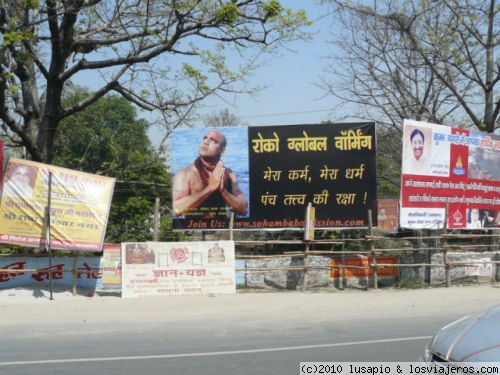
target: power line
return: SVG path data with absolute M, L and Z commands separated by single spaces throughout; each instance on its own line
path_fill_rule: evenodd
M 331 109 L 325 109 L 321 110 L 312 110 L 308 111 L 288 112 L 270 114 L 250 115 L 243 115 L 237 117 L 246 118 L 268 117 L 275 116 L 292 115 L 301 114 L 313 113 L 326 112 L 331 112 Z

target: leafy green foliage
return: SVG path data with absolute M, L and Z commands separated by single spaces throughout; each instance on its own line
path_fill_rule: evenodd
M 215 14 L 216 22 L 218 23 L 231 25 L 238 20 L 238 5 L 234 2 L 230 1 L 220 6 L 217 10 Z
M 275 17 L 280 14 L 283 10 L 283 8 L 279 2 L 280 1 L 272 0 L 267 2 L 262 5 L 263 10 L 267 13 L 267 17 Z
M 106 236 L 106 242 L 137 241 L 152 240 L 153 217 L 156 197 L 164 204 L 170 201 L 170 177 L 164 160 L 155 157 L 148 135 L 148 124 L 145 120 L 139 119 L 133 106 L 123 98 L 115 96 L 108 96 L 99 100 L 85 110 L 70 117 L 61 122 L 54 146 L 54 164 L 68 168 L 113 177 L 117 179 L 113 196 Z M 80 92 L 69 95 L 66 99 L 69 103 L 81 101 L 89 94 Z

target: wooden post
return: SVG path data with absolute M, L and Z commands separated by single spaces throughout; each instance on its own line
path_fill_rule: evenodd
M 160 202 L 159 197 L 156 197 L 155 200 L 154 214 L 153 223 L 153 241 L 157 243 L 159 236 L 159 210 Z
M 231 212 L 229 226 L 229 238 L 232 242 L 233 238 L 233 234 L 234 220 L 234 213 L 232 210 Z
M 373 237 L 374 237 L 372 221 L 372 211 L 368 209 L 368 215 L 369 237 L 369 242 L 371 258 L 371 265 L 373 272 L 373 286 L 376 291 L 378 288 L 378 281 L 377 262 L 376 258 L 374 241 Z
M 306 243 L 303 260 L 304 264 L 303 273 L 303 277 L 302 292 L 304 292 L 307 290 L 308 278 L 308 259 L 309 245 L 309 241 L 306 242 Z
M 341 232 L 342 243 L 341 252 L 341 276 L 342 274 L 341 281 L 341 289 L 345 289 L 347 284 L 346 279 L 346 272 L 345 265 L 346 267 L 345 252 L 345 232 L 343 229 Z
M 303 277 L 302 292 L 305 292 L 307 290 L 308 278 L 308 254 L 310 247 L 310 241 L 314 239 L 314 232 L 315 210 L 311 203 L 308 203 L 305 214 L 305 222 L 306 224 L 304 229 L 304 233 L 305 249 L 303 259 Z
M 446 287 L 451 287 L 451 278 L 450 265 L 448 262 L 448 239 L 446 235 L 447 233 L 448 212 L 449 208 L 448 204 L 446 204 L 445 213 L 444 223 L 443 224 L 445 236 L 444 235 L 443 254 L 443 261 L 445 269 Z
M 72 291 L 72 295 L 75 296 L 77 295 L 77 287 L 78 279 L 77 268 L 77 264 L 78 252 L 76 251 L 74 251 L 72 265 L 72 278 L 73 284 Z
M 44 219 L 45 223 L 45 246 L 47 251 L 49 255 L 49 282 L 50 300 L 53 300 L 53 291 L 52 258 L 51 235 L 51 202 L 52 180 L 52 172 L 49 172 L 48 181 L 48 191 L 47 206 L 46 206 Z

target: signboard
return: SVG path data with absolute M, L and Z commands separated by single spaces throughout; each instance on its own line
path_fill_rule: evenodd
M 379 199 L 377 202 L 378 207 L 377 216 L 377 228 L 382 231 L 387 232 L 394 233 L 398 231 L 399 209 L 399 201 L 396 199 Z
M 235 250 L 233 241 L 204 241 L 200 242 L 183 242 L 161 243 L 157 242 L 137 243 L 122 243 L 122 297 L 156 296 L 161 295 L 208 294 L 210 293 L 227 294 L 236 293 L 235 280 Z
M 45 209 L 48 205 L 49 177 L 51 175 L 51 209 L 50 216 L 51 248 L 58 249 L 94 251 L 101 251 L 103 240 L 105 233 L 114 184 L 114 178 L 90 174 L 26 160 L 10 158 L 7 164 L 0 206 L 0 242 L 33 247 L 39 247 L 45 245 L 44 220 Z
M 315 207 L 309 204 L 306 209 L 306 223 L 304 236 L 304 240 L 309 241 L 315 240 L 314 239 L 315 231 L 314 223 L 315 225 Z
M 110 288 L 117 287 L 121 286 L 121 244 L 103 244 L 102 276 L 103 288 L 109 287 Z
M 246 198 L 248 206 L 246 211 L 235 214 L 234 229 L 271 229 L 290 228 L 305 229 L 304 211 L 310 202 L 315 208 L 315 228 L 368 227 L 368 210 L 376 211 L 376 144 L 374 123 L 331 124 L 273 126 L 240 128 L 217 128 L 227 141 L 222 156 L 223 163 L 233 174 L 225 180 L 237 181 L 238 194 Z M 231 206 L 226 199 L 228 193 L 223 190 L 222 197 L 210 201 L 219 203 L 203 204 L 205 191 L 196 186 L 199 181 L 206 180 L 204 186 L 210 186 L 208 176 L 212 176 L 213 167 L 204 177 L 199 162 L 195 162 L 208 145 L 203 145 L 203 139 L 209 139 L 207 129 L 183 129 L 174 131 L 173 137 L 174 207 L 181 207 L 177 195 L 186 200 L 188 195 L 192 196 L 192 210 L 183 212 L 179 209 L 174 220 L 174 229 L 228 229 Z M 177 184 L 179 174 L 184 176 L 184 185 Z M 195 204 L 193 196 L 198 198 Z
M 465 229 L 477 229 L 500 226 L 500 136 L 476 131 L 414 121 L 405 120 L 404 125 L 400 221 L 401 227 L 415 229 L 436 229 L 445 227 L 446 207 L 448 211 L 446 227 L 450 228 Z

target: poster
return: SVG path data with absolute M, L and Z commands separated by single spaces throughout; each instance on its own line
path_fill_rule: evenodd
M 277 229 L 290 228 L 305 229 L 304 211 L 309 203 L 315 208 L 315 229 L 327 228 L 368 227 L 368 210 L 376 212 L 376 144 L 374 123 L 329 124 L 272 126 L 239 128 L 221 128 L 215 129 L 224 135 L 226 140 L 221 158 L 225 166 L 235 173 L 230 179 L 237 182 L 238 192 L 247 202 L 246 210 L 242 209 L 235 214 L 234 229 Z M 219 191 L 206 196 L 220 195 L 210 201 L 219 203 L 205 204 L 202 196 L 206 191 L 196 187 L 200 180 L 206 180 L 203 186 L 210 186 L 208 178 L 199 177 L 202 173 L 193 161 L 210 147 L 206 129 L 184 129 L 173 134 L 173 148 L 174 196 L 173 207 L 180 207 L 174 219 L 174 228 L 187 230 L 200 229 L 228 229 L 231 211 L 235 211 L 225 198 L 227 189 L 219 184 Z M 186 202 L 191 195 L 190 207 L 185 210 L 179 202 Z M 184 185 L 177 184 L 179 172 L 184 176 Z
M 395 233 L 398 231 L 399 223 L 399 201 L 396 199 L 379 199 L 377 202 L 377 228 L 382 231 L 391 233 Z
M 371 258 L 363 256 L 347 258 L 342 261 L 341 259 L 330 259 L 330 266 L 329 277 L 332 279 L 341 278 L 343 277 L 348 278 L 373 277 L 373 269 L 371 266 Z M 391 266 L 380 266 L 377 270 L 377 277 L 396 277 L 398 274 L 398 268 Z M 398 265 L 397 257 L 393 256 L 380 256 L 376 258 L 376 263 L 381 264 Z
M 103 288 L 107 287 L 111 288 L 121 286 L 121 270 L 122 266 L 121 257 L 121 244 L 103 244 L 102 276 Z
M 115 180 L 109 177 L 95 175 L 21 159 L 10 158 L 7 164 L 0 206 L 0 242 L 32 247 L 40 247 L 45 245 L 45 237 L 44 222 L 49 199 L 49 180 L 51 180 L 50 187 L 50 227 L 51 247 L 55 249 L 94 251 L 101 251 L 106 228 Z
M 402 173 L 400 203 L 400 227 L 414 229 L 439 229 L 444 227 L 456 229 L 482 229 L 500 226 L 500 152 L 500 136 L 476 131 L 420 122 L 405 120 L 404 127 Z
M 236 293 L 235 278 L 235 250 L 233 241 L 204 241 L 200 242 L 180 242 L 162 243 L 158 242 L 122 243 L 122 298 L 132 297 L 168 295 L 203 294 L 217 293 L 222 294 Z

